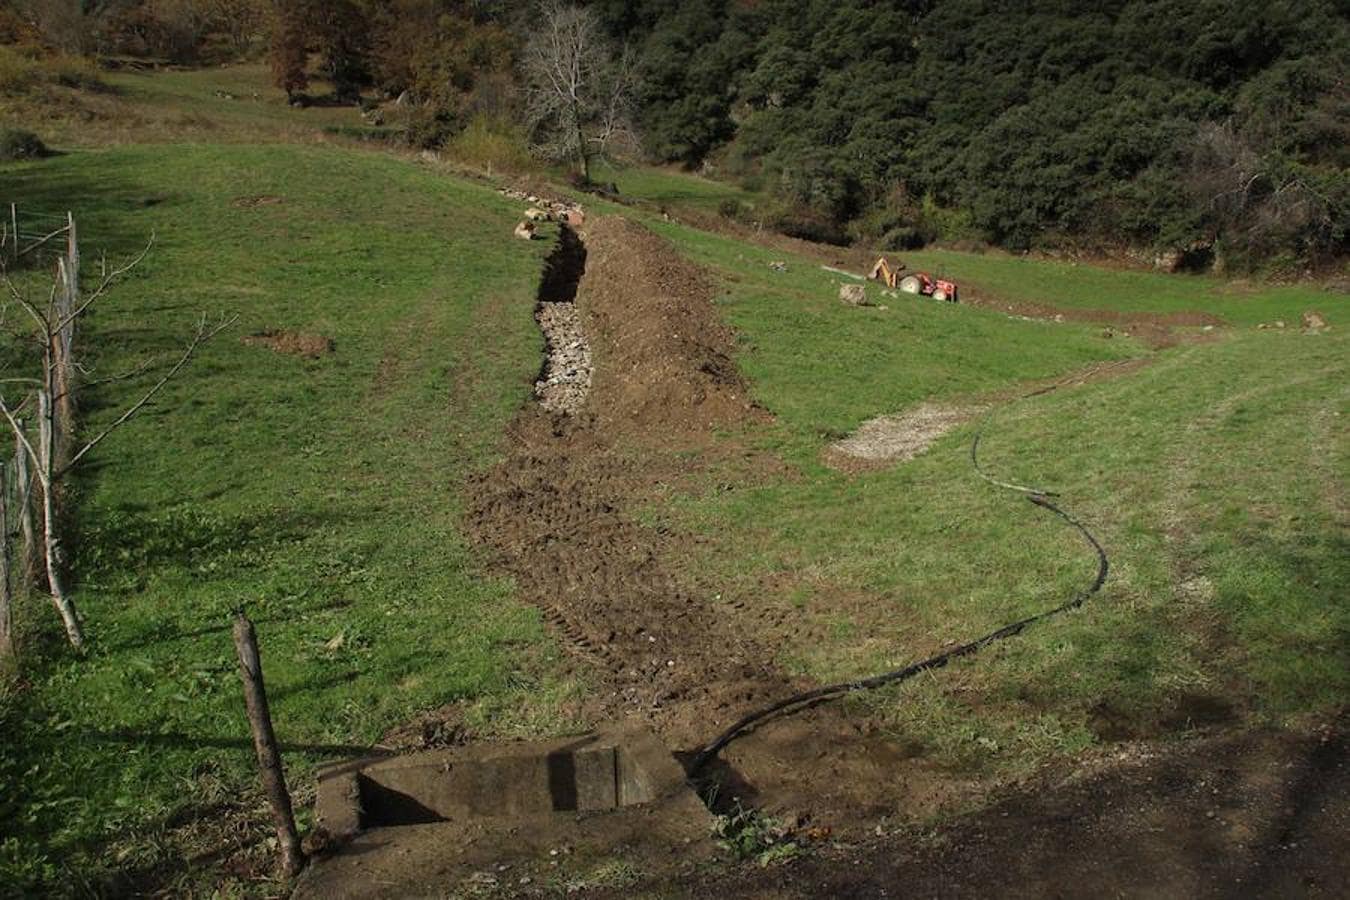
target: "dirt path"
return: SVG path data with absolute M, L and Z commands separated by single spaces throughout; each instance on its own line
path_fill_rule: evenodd
M 534 841 L 497 836 L 474 852 L 497 862 L 491 869 L 455 869 L 440 845 L 392 835 L 361 863 L 369 876 L 351 889 L 365 897 L 463 889 L 491 896 L 613 896 L 801 898 L 923 896 L 1332 896 L 1350 875 L 1339 844 L 1350 819 L 1350 770 L 1343 721 L 1312 732 L 1221 733 L 1179 741 L 1113 743 L 1014 786 L 962 780 L 877 735 L 858 710 L 838 702 L 772 721 L 726 748 L 716 770 L 722 807 L 753 807 L 790 825 L 802 856 L 766 870 L 752 863 L 708 866 L 714 849 L 706 839 L 673 848 L 652 832 L 620 836 L 603 857 L 558 855 L 567 826 Z M 624 219 L 600 219 L 586 236 L 584 267 L 568 264 L 579 284 L 554 281 L 540 301 L 567 306 L 568 336 L 582 335 L 592 363 L 589 391 L 572 393 L 566 408 L 537 402 L 522 411 L 508 433 L 506 459 L 466 485 L 466 529 L 492 571 L 513 577 L 519 597 L 540 607 L 593 687 L 584 715 L 593 722 L 645 723 L 683 759 L 741 715 L 807 687 L 777 666 L 777 643 L 795 627 L 762 609 L 728 604 L 687 564 L 695 538 L 643 523 L 642 509 L 735 458 L 740 466 L 769 466 L 725 434 L 762 420 L 731 360 L 732 336 L 715 314 L 709 280 L 657 237 Z M 1045 389 L 1137 371 L 1151 359 L 1099 365 L 1046 385 Z M 433 885 L 410 861 L 420 852 L 440 866 Z M 596 872 L 622 872 L 621 888 Z
M 715 603 L 714 590 L 680 565 L 692 538 L 641 524 L 637 513 L 667 485 L 691 478 L 735 448 L 711 432 L 763 421 L 731 359 L 734 337 L 712 307 L 712 282 L 702 271 L 679 258 L 667 243 L 629 220 L 610 218 L 594 222 L 586 235 L 585 273 L 575 294 L 575 319 L 582 324 L 594 361 L 590 393 L 566 415 L 535 405 L 523 411 L 508 434 L 509 457 L 467 486 L 467 529 L 494 570 L 514 577 L 520 597 L 543 610 L 597 686 L 588 713 L 594 721 L 638 720 L 654 728 L 676 753 L 690 753 L 744 713 L 810 685 L 786 675 L 776 664 L 778 627 L 755 610 Z M 835 707 L 821 707 L 768 726 L 729 749 L 721 773 L 735 796 L 845 830 L 874 828 L 878 818 L 904 809 L 927 812 L 954 795 L 951 785 Z M 555 283 L 550 296 L 568 295 Z
M 753 863 L 680 877 L 664 873 L 618 891 L 591 891 L 593 897 L 754 898 L 1049 897 L 1146 897 L 1150 898 L 1339 897 L 1350 882 L 1350 855 L 1345 854 L 1345 835 L 1350 832 L 1350 745 L 1343 720 L 1304 733 L 1262 732 L 1210 735 L 1179 742 L 1118 745 L 1094 763 L 1051 773 L 995 799 L 979 812 L 934 829 L 886 831 L 858 844 L 821 843 L 793 863 L 764 870 Z

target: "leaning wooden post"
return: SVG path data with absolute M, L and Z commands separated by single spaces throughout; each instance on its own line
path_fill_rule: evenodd
M 236 613 L 233 635 L 238 655 L 247 711 L 262 779 L 270 804 L 279 846 L 281 867 L 287 878 L 298 874 L 305 862 L 294 818 L 290 797 L 285 782 L 279 751 L 271 721 L 254 627 L 241 608 Z

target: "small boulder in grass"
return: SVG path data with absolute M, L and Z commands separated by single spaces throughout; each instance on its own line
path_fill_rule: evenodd
M 0 129 L 0 161 L 8 161 L 37 159 L 52 155 L 50 151 L 37 135 L 30 132 L 18 129 Z
M 845 284 L 840 286 L 839 295 L 840 302 L 850 306 L 870 306 L 871 304 L 866 293 L 865 286 L 860 284 Z
M 1325 330 L 1329 327 L 1324 317 L 1316 311 L 1309 310 L 1302 313 L 1302 325 L 1305 332 L 1312 333 L 1319 332 Z

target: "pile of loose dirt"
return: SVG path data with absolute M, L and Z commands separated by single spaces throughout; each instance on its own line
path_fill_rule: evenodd
M 260 346 L 281 353 L 309 358 L 316 358 L 335 351 L 335 342 L 332 338 L 312 333 L 268 329 L 242 337 L 240 342 L 249 346 Z
M 825 462 L 837 468 L 864 468 L 913 459 L 951 429 L 971 419 L 980 409 L 973 407 L 955 407 L 926 403 L 902 414 L 881 416 L 865 422 L 850 436 L 831 445 L 824 453 Z
M 659 424 L 677 425 L 682 429 L 701 429 L 730 423 L 755 414 L 748 390 L 733 361 L 734 334 L 721 320 L 713 304 L 713 282 L 702 270 L 679 257 L 671 244 L 632 221 L 612 216 L 596 220 L 587 230 L 587 271 L 578 299 L 597 365 L 594 383 L 596 411 L 608 427 L 648 429 Z

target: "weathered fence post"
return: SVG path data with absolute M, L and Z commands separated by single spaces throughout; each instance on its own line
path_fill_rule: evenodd
M 305 862 L 296 827 L 290 796 L 286 786 L 279 751 L 271 721 L 254 627 L 241 608 L 236 613 L 233 634 L 239 661 L 248 716 L 262 779 L 270 804 L 280 852 L 280 865 L 287 878 L 298 874 Z
M 57 445 L 55 456 L 56 469 L 63 468 L 69 457 L 69 448 L 74 436 L 75 406 L 75 386 L 74 335 L 79 298 L 80 262 L 76 224 L 72 214 L 68 212 L 66 218 L 66 251 L 58 261 L 59 288 L 56 300 L 52 339 L 53 390 L 56 401 Z

